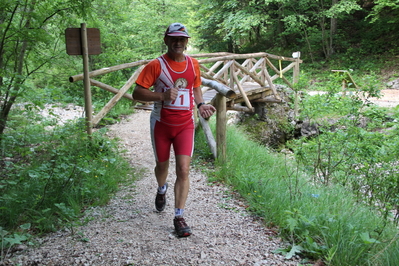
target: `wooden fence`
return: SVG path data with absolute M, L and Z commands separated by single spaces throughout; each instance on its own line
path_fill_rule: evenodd
M 199 118 L 199 122 L 204 130 L 206 136 L 211 150 L 215 158 L 222 162 L 226 160 L 226 125 L 227 121 L 226 114 L 227 110 L 233 110 L 253 112 L 252 102 L 281 102 L 281 98 L 275 88 L 273 81 L 279 78 L 290 87 L 294 89 L 294 84 L 298 81 L 299 73 L 299 66 L 302 62 L 299 57 L 285 57 L 264 53 L 241 54 L 221 53 L 214 53 L 210 54 L 194 54 L 189 56 L 198 59 L 200 65 L 204 99 L 215 106 L 217 110 L 216 115 L 216 141 L 213 137 L 206 120 Z M 99 113 L 94 116 L 92 121 L 88 121 L 91 127 L 96 127 L 101 120 L 116 104 L 123 97 L 134 101 L 131 94 L 127 93 L 134 83 L 143 68 L 151 60 L 142 60 L 136 62 L 128 63 L 96 70 L 88 73 L 91 85 L 106 90 L 115 94 Z M 109 85 L 93 79 L 93 77 L 129 68 L 137 68 L 120 90 Z M 69 82 L 76 82 L 84 79 L 84 73 L 69 77 Z M 287 78 L 285 74 L 293 68 L 292 78 Z M 277 59 L 277 66 L 271 62 Z M 282 67 L 283 62 L 289 65 Z M 245 107 L 240 104 L 245 102 Z M 270 75 L 271 71 L 275 74 Z

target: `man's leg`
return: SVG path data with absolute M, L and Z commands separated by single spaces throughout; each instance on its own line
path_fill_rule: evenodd
M 166 205 L 166 193 L 168 188 L 168 184 L 166 182 L 168 174 L 169 162 L 169 156 L 170 152 L 171 140 L 168 136 L 168 132 L 164 125 L 160 123 L 154 119 L 151 119 L 151 136 L 154 153 L 156 161 L 156 165 L 154 171 L 158 186 L 157 192 L 155 200 L 155 204 L 156 210 L 160 212 L 163 211 Z
M 154 170 L 158 185 L 160 187 L 164 186 L 166 182 L 168 174 L 169 162 L 169 160 L 168 160 L 164 162 L 156 162 L 156 166 Z
M 184 209 L 189 190 L 190 185 L 189 176 L 191 157 L 186 155 L 177 155 L 176 158 L 176 181 L 174 189 L 175 197 L 175 208 Z
M 168 172 L 169 160 L 166 161 L 161 163 L 160 162 L 156 162 L 156 166 L 154 170 L 158 185 L 158 188 L 155 200 L 155 204 L 156 210 L 160 212 L 164 210 L 166 205 L 166 194 L 168 187 L 168 183 L 167 185 L 166 181 L 168 174 Z
M 187 155 L 177 155 L 176 158 L 176 179 L 174 191 L 175 197 L 175 212 L 174 225 L 176 233 L 180 237 L 187 237 L 192 234 L 191 229 L 187 224 L 183 217 L 183 213 L 190 186 L 189 175 L 189 171 L 190 167 L 191 157 Z

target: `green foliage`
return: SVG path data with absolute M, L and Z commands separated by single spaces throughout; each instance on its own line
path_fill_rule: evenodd
M 332 183 L 341 185 L 352 191 L 359 202 L 364 202 L 376 209 L 387 219 L 399 221 L 397 216 L 393 217 L 392 213 L 397 211 L 398 189 L 397 153 L 399 142 L 396 134 L 397 128 L 395 121 L 398 115 L 397 111 L 388 110 L 364 103 L 364 96 L 375 97 L 379 95 L 379 89 L 376 85 L 376 79 L 374 75 L 369 75 L 359 82 L 364 89 L 358 91 L 351 89 L 346 92 L 346 96 L 337 92 L 341 89 L 330 85 L 337 84 L 339 80 L 324 83 L 325 94 L 306 97 L 302 102 L 301 118 L 317 125 L 321 134 L 313 138 L 293 140 L 289 146 L 295 153 L 297 161 L 312 174 L 313 182 L 328 185 Z
M 81 208 L 106 202 L 129 171 L 114 142 L 108 140 L 104 134 L 105 129 L 99 130 L 90 139 L 82 130 L 82 123 L 57 127 L 55 119 L 45 119 L 37 115 L 37 108 L 49 103 L 71 103 L 83 105 L 82 82 L 69 84 L 68 77 L 82 72 L 82 59 L 78 56 L 68 56 L 65 52 L 64 30 L 70 27 L 79 27 L 81 22 L 100 29 L 103 54 L 90 57 L 91 68 L 96 69 L 144 59 L 154 58 L 165 51 L 162 39 L 165 28 L 170 23 L 178 21 L 188 25 L 191 36 L 189 52 L 198 48 L 211 51 L 255 52 L 272 50 L 290 54 L 292 50 L 301 50 L 305 62 L 298 90 L 315 89 L 329 92 L 324 95 L 305 97 L 300 117 L 319 124 L 323 134 L 313 139 L 291 143 L 299 166 L 266 150 L 237 133 L 229 132 L 228 157 L 234 159 L 225 165 L 220 165 L 214 176 L 234 185 L 251 204 L 251 210 L 270 219 L 267 223 L 279 225 L 283 234 L 292 243 L 285 253 L 287 258 L 299 253 L 311 257 L 320 257 L 332 265 L 394 265 L 398 260 L 398 241 L 389 221 L 398 205 L 398 179 L 397 166 L 399 135 L 396 121 L 399 117 L 398 109 L 389 111 L 365 105 L 359 100 L 359 91 L 350 89 L 346 98 L 341 95 L 341 77 L 330 75 L 330 69 L 356 69 L 352 74 L 360 86 L 370 97 L 378 95 L 377 76 L 384 67 L 397 68 L 397 62 L 379 54 L 386 53 L 391 57 L 397 53 L 398 1 L 376 0 L 374 6 L 360 5 L 357 0 L 334 1 L 250 0 L 163 1 L 89 0 L 24 1 L 10 0 L 0 2 L 0 221 L 3 250 L 30 238 L 28 232 L 45 232 L 66 224 L 72 231 Z M 97 78 L 117 89 L 122 86 L 136 69 L 127 69 Z M 130 103 L 125 99 L 102 121 L 102 125 L 115 122 L 123 114 L 131 112 Z M 97 112 L 113 95 L 93 87 L 93 104 Z M 199 149 L 203 167 L 210 168 L 211 155 L 207 149 Z M 367 128 L 359 128 L 359 124 L 363 119 L 367 119 Z M 20 113 L 11 108 L 14 104 L 25 111 Z M 337 121 L 332 131 L 328 119 Z M 383 219 L 367 208 L 377 209 Z M 369 53 L 378 53 L 370 61 Z M 362 76 L 360 71 L 366 71 L 369 76 Z M 24 227 L 28 223 L 32 224 L 32 228 Z M 48 125 L 55 129 L 44 130 Z M 206 141 L 200 141 L 199 148 Z
M 236 0 L 226 1 L 202 1 L 198 8 L 200 16 L 198 23 L 201 39 L 200 47 L 213 51 L 245 52 L 256 51 L 286 51 L 299 50 L 303 52 L 303 58 L 308 61 L 316 62 L 325 59 L 329 59 L 336 54 L 344 54 L 349 48 L 366 53 L 383 53 L 387 51 L 398 52 L 394 40 L 397 36 L 391 33 L 397 31 L 398 11 L 397 4 L 390 1 L 375 1 L 375 5 L 368 3 L 361 4 L 354 0 L 332 1 L 310 1 L 274 0 L 262 1 L 252 0 L 240 1 Z M 373 19 L 368 21 L 367 16 Z
M 3 159 L 0 174 L 0 207 L 0 225 L 7 230 L 13 230 L 20 224 L 29 222 L 35 230 L 42 232 L 54 230 L 65 223 L 72 226 L 82 209 L 87 207 L 106 203 L 110 197 L 117 189 L 118 185 L 128 174 L 130 168 L 117 149 L 117 143 L 108 139 L 105 135 L 105 129 L 96 131 L 90 138 L 83 131 L 83 123 L 70 123 L 64 126 L 57 126 L 52 130 L 44 132 L 44 125 L 31 121 L 25 121 L 25 127 L 18 126 L 24 121 L 18 121 L 15 128 L 9 128 L 2 143 Z
M 75 15 L 80 16 L 84 16 L 89 8 L 91 1 L 84 0 L 54 1 L 23 1 L 10 0 L 12 1 L 2 1 L 0 5 L 0 83 L 0 138 L 2 137 L 11 107 L 15 103 L 17 98 L 24 94 L 29 88 L 26 84 L 28 79 L 32 78 L 33 75 L 59 57 L 60 50 L 59 37 L 66 26 L 72 19 Z
M 12 233 L 8 231 L 3 229 L 4 228 L 0 226 L 0 262 L 3 263 L 3 260 L 14 246 L 17 245 L 25 243 L 31 238 L 31 235 L 26 231 L 29 231 L 31 227 L 31 223 L 27 223 L 19 226 L 19 232 Z M 29 242 L 28 244 L 33 244 Z
M 198 42 L 200 48 L 212 51 L 225 51 L 238 53 L 243 51 L 247 45 L 257 45 L 263 41 L 261 34 L 262 29 L 269 24 L 269 15 L 265 13 L 262 6 L 252 1 L 202 1 L 197 7 L 201 19 L 197 23 L 200 34 Z
M 331 183 L 327 187 L 311 182 L 306 170 L 294 162 L 291 157 L 273 153 L 266 148 L 250 140 L 237 128 L 228 126 L 227 153 L 228 161 L 223 164 L 218 164 L 214 174 L 216 179 L 232 185 L 248 202 L 250 210 L 263 217 L 266 224 L 280 227 L 281 235 L 291 244 L 286 248 L 275 251 L 285 255 L 287 259 L 297 254 L 309 259 L 315 260 L 321 258 L 327 265 L 395 265 L 398 256 L 396 249 L 399 244 L 396 226 L 360 202 L 345 189 L 338 184 Z M 196 150 L 204 146 L 203 134 L 196 134 Z
M 93 68 L 97 69 L 145 59 L 150 59 L 155 58 L 166 51 L 166 47 L 163 42 L 164 33 L 168 25 L 174 22 L 180 22 L 186 24 L 190 23 L 190 18 L 185 12 L 181 12 L 183 6 L 187 6 L 187 1 L 174 1 L 168 0 L 158 1 L 154 0 L 146 1 L 125 1 L 127 0 L 115 1 L 103 0 L 101 1 L 96 1 L 93 5 L 94 12 L 88 24 L 101 30 L 103 51 L 101 55 L 92 57 Z M 103 82 L 109 84 L 113 84 L 127 80 L 133 72 L 128 70 L 114 73 L 103 78 Z
M 369 15 L 374 19 L 371 21 L 375 22 L 382 17 L 388 15 L 390 19 L 388 23 L 395 23 L 394 15 L 398 13 L 394 13 L 399 10 L 399 1 L 397 0 L 375 0 L 374 2 L 375 6 L 373 6 L 373 10 L 371 14 Z

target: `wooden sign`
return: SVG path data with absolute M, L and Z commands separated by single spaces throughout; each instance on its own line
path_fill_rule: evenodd
M 82 55 L 82 51 L 81 28 L 68 28 L 65 30 L 66 42 L 66 49 L 68 55 Z M 101 48 L 100 33 L 99 29 L 95 28 L 87 28 L 87 32 L 88 50 L 89 55 L 96 55 L 101 53 Z

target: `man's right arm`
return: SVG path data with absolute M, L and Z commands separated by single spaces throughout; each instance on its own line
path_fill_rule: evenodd
M 163 92 L 155 92 L 141 86 L 137 84 L 135 88 L 133 93 L 133 97 L 135 100 L 146 101 L 172 101 L 176 99 L 178 95 L 178 89 L 176 88 L 172 88 Z

